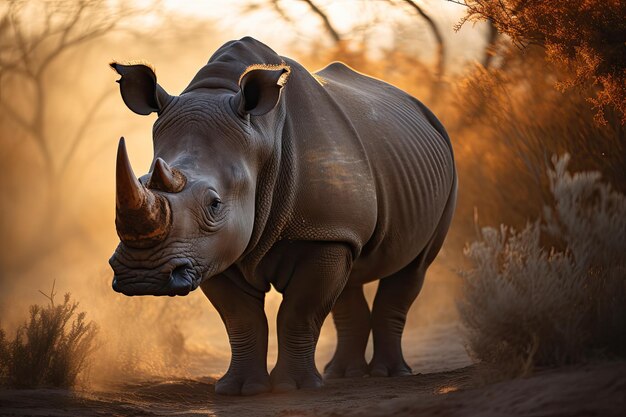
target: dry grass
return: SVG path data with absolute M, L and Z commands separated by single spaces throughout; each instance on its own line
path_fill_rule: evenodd
M 98 330 L 94 323 L 86 320 L 86 312 L 78 312 L 78 302 L 72 301 L 69 293 L 65 294 L 62 304 L 54 305 L 54 285 L 47 305 L 31 305 L 29 320 L 19 327 L 14 340 L 8 340 L 4 331 L 0 329 L 0 376 L 8 386 L 16 388 L 32 388 L 44 386 L 62 387 L 67 388 L 75 386 L 79 376 L 88 366 L 88 360 L 95 348 L 95 340 Z
M 476 359 L 492 365 L 507 374 L 525 374 L 537 366 L 550 366 L 576 362 L 595 356 L 626 356 L 626 270 L 626 197 L 601 181 L 599 173 L 587 172 L 571 175 L 566 171 L 569 157 L 553 158 L 553 168 L 548 170 L 550 189 L 554 198 L 553 207 L 546 207 L 543 219 L 527 225 L 520 233 L 502 225 L 500 229 L 482 228 L 479 240 L 468 246 L 465 253 L 474 266 L 463 273 L 465 290 L 459 307 L 461 318 L 467 331 L 468 347 Z M 542 231 L 562 249 L 546 249 L 542 243 Z

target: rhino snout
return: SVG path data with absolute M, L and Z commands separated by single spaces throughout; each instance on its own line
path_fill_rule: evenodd
M 194 290 L 198 287 L 200 275 L 189 259 L 183 258 L 179 258 L 171 260 L 161 267 L 153 269 L 135 268 L 130 268 L 121 263 L 114 255 L 109 262 L 114 272 L 112 286 L 113 290 L 128 296 L 140 295 L 171 296 L 179 295 L 183 296 Z

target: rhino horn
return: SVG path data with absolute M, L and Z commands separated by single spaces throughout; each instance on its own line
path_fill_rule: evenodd
M 172 168 L 161 158 L 157 158 L 155 162 L 153 172 L 147 185 L 148 188 L 170 193 L 178 193 L 183 189 L 186 183 L 186 178 L 179 170 Z
M 169 204 L 166 198 L 147 189 L 139 182 L 134 173 L 128 157 L 124 138 L 121 138 L 118 147 L 116 173 L 116 229 L 121 241 L 131 247 L 142 248 L 150 247 L 155 245 L 166 237 L 171 226 L 171 216 Z
M 146 196 L 141 184 L 135 176 L 129 160 L 124 138 L 122 137 L 119 142 L 117 154 L 116 169 L 116 207 L 118 210 L 133 209 L 138 209 L 143 203 Z

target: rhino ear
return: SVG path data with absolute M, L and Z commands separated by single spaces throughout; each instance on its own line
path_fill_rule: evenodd
M 149 67 L 141 64 L 135 65 L 124 65 L 114 62 L 109 65 L 122 77 L 117 81 L 120 85 L 120 90 L 124 103 L 134 112 L 141 115 L 147 115 L 153 112 L 159 113 L 165 106 L 170 101 L 171 97 L 162 87 L 157 84 L 155 72 Z
M 248 115 L 259 116 L 267 113 L 273 109 L 279 101 L 282 89 L 285 85 L 291 69 L 286 65 L 254 65 L 247 68 L 241 76 L 239 82 L 240 91 L 235 95 L 234 100 L 235 107 L 239 114 L 243 116 Z

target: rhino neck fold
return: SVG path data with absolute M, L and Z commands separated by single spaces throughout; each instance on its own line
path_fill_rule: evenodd
M 255 217 L 253 230 L 247 247 L 237 264 L 248 282 L 255 282 L 254 286 L 265 291 L 269 291 L 269 283 L 261 281 L 256 273 L 259 263 L 276 242 L 281 238 L 282 232 L 290 219 L 295 196 L 294 190 L 297 172 L 294 168 L 294 148 L 290 141 L 292 126 L 285 114 L 288 102 L 285 96 L 283 101 L 273 112 L 276 116 L 277 123 L 273 132 L 267 132 L 275 137 L 273 151 L 266 162 L 259 171 L 255 200 Z

